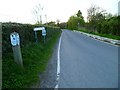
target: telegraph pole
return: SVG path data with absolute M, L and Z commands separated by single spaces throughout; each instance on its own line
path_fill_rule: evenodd
M 120 0 L 118 3 L 118 16 L 120 16 Z

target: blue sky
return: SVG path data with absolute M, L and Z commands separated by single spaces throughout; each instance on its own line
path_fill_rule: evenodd
M 7 22 L 9 21 L 23 23 L 35 23 L 35 17 L 33 13 L 33 8 L 34 8 L 39 4 L 41 4 L 43 7 L 44 8 L 42 14 L 42 19 L 44 23 L 45 21 L 45 15 L 47 15 L 47 21 L 56 21 L 58 19 L 62 22 L 66 22 L 69 18 L 70 16 L 75 14 L 78 10 L 81 10 L 86 21 L 87 13 L 87 9 L 93 4 L 98 6 L 104 9 L 113 14 L 117 14 L 118 12 L 118 1 L 120 1 L 120 0 L 1 0 L 0 3 L 0 22 Z

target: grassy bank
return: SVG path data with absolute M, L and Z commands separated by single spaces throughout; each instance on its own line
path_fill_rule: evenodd
M 112 39 L 119 40 L 120 40 L 120 36 L 113 35 L 109 34 L 104 34 L 94 33 L 94 32 L 83 29 L 78 29 L 78 31 L 79 31 L 91 34 L 100 36 Z
M 8 53 L 7 56 L 8 57 L 5 57 L 2 63 L 4 63 L 1 65 L 5 66 L 3 68 L 3 83 L 2 87 L 3 89 L 8 88 L 23 88 L 28 87 L 32 85 L 38 81 L 39 79 L 38 75 L 44 71 L 48 62 L 48 61 L 50 58 L 52 54 L 52 50 L 61 33 L 61 31 L 57 31 L 59 32 L 53 34 L 49 40 L 44 44 L 42 43 L 44 42 L 39 42 L 41 43 L 36 44 L 32 42 L 27 44 L 26 46 L 22 48 L 22 52 L 24 67 L 22 70 L 15 62 L 14 64 L 12 53 Z

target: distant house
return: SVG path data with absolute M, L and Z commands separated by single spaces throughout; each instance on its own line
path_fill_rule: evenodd
M 118 14 L 120 17 L 120 0 L 118 3 Z

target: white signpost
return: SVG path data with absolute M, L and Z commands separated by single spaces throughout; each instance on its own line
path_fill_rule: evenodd
M 42 36 L 46 36 L 46 30 L 44 28 L 42 31 Z
M 20 41 L 19 34 L 15 32 L 14 32 L 10 34 L 10 38 L 13 51 L 14 57 L 15 62 L 21 66 L 22 67 L 23 67 L 23 63 L 22 58 L 20 47 Z
M 45 40 L 46 32 L 45 27 L 39 27 L 32 29 L 35 31 L 35 35 L 36 43 L 38 42 L 37 37 L 37 31 L 41 31 L 40 30 L 42 31 L 42 35 L 44 38 L 44 42 L 45 44 Z
M 36 27 L 38 28 L 34 28 L 34 31 L 45 30 L 45 27 Z

